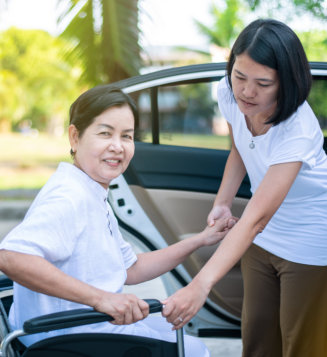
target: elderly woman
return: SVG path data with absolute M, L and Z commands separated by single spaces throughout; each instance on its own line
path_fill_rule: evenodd
M 14 302 L 10 312 L 10 322 L 14 328 L 20 328 L 25 320 L 40 315 L 77 308 L 86 305 L 115 317 L 113 323 L 103 323 L 79 327 L 48 333 L 46 337 L 75 332 L 102 332 L 132 334 L 172 341 L 175 337 L 170 324 L 162 317 L 148 317 L 148 305 L 141 299 L 131 294 L 122 294 L 123 284 L 136 284 L 155 278 L 177 266 L 190 254 L 199 247 L 214 244 L 222 239 L 235 222 L 233 218 L 220 219 L 214 226 L 206 228 L 198 234 L 161 250 L 135 255 L 128 243 L 124 241 L 119 231 L 117 222 L 107 200 L 108 188 L 111 181 L 125 171 L 134 153 L 134 124 L 137 113 L 134 104 L 130 98 L 119 90 L 108 86 L 98 86 L 84 93 L 71 105 L 70 116 L 69 137 L 74 164 L 61 163 L 57 170 L 38 194 L 22 223 L 9 233 L 0 246 L 0 269 L 15 281 L 14 288 Z M 186 355 L 196 357 L 209 355 L 206 347 L 196 338 L 186 336 Z M 43 333 L 20 338 L 27 345 L 45 337 Z

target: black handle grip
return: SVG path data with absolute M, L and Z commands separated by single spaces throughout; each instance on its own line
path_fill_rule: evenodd
M 38 317 L 25 321 L 23 328 L 24 332 L 30 334 L 42 332 L 45 332 L 83 325 L 96 323 L 108 321 L 112 321 L 114 319 L 109 315 L 98 312 L 93 309 L 87 308 L 81 308 L 72 310 L 49 314 Z M 160 301 L 155 299 L 145 299 L 143 300 L 149 304 L 150 313 L 160 312 L 162 309 L 162 305 Z

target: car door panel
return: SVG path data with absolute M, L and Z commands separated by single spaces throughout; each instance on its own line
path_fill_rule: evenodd
M 124 175 L 125 178 L 129 184 L 136 184 L 147 188 L 176 189 L 210 193 L 216 193 L 222 178 L 229 151 L 225 150 L 217 150 L 179 146 L 157 145 L 146 143 L 137 142 L 134 157 Z M 237 196 L 247 198 L 251 197 L 249 180 L 246 176 L 241 186 Z
M 189 191 L 173 190 L 145 189 L 134 185 L 130 187 L 138 201 L 153 223 L 157 228 L 168 244 L 173 244 L 198 232 L 205 227 L 207 215 L 211 208 L 215 197 L 215 194 L 202 193 Z M 240 265 L 238 264 L 213 288 L 209 297 L 216 303 L 232 314 L 236 316 L 240 317 L 243 292 L 242 289 L 242 281 L 240 271 Z M 214 252 L 218 245 L 210 247 L 204 247 L 199 249 L 189 258 L 185 261 L 184 266 L 188 272 L 193 278 Z M 232 210 L 234 215 L 239 216 L 247 203 L 247 199 L 243 198 L 235 198 Z

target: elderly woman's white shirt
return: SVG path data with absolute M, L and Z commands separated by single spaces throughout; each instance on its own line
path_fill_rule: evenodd
M 39 256 L 44 258 L 66 273 L 91 285 L 107 291 L 117 293 L 121 292 L 127 276 L 126 270 L 138 259 L 129 244 L 123 240 L 115 217 L 107 201 L 107 190 L 76 167 L 67 163 L 61 163 L 57 170 L 40 192 L 31 206 L 23 222 L 7 235 L 0 245 L 0 249 L 5 249 Z M 145 319 L 129 325 L 113 325 L 107 322 L 81 326 L 73 328 L 21 337 L 22 342 L 27 346 L 42 339 L 59 335 L 73 333 L 117 333 L 142 336 L 170 341 L 175 341 L 175 333 L 169 323 L 161 316 L 150 316 Z M 16 283 L 14 283 L 14 303 L 10 312 L 10 323 L 14 329 L 21 328 L 24 321 L 33 317 L 54 312 L 84 307 L 80 304 L 34 292 Z M 191 336 L 185 336 L 185 350 L 187 357 L 209 357 L 209 352 L 204 344 L 199 340 Z
M 104 290 L 116 293 L 121 292 L 127 276 L 126 271 L 137 259 L 129 244 L 122 239 L 116 219 L 107 201 L 107 190 L 76 167 L 67 163 L 61 163 L 55 173 L 39 193 L 22 223 L 9 233 L 0 246 L 0 248 L 43 257 L 64 272 L 84 282 Z M 25 320 L 43 314 L 72 309 L 82 307 L 79 304 L 35 292 L 15 283 L 14 296 L 14 303 L 10 313 L 10 321 L 15 328 L 20 328 Z M 34 340 L 40 338 L 34 337 L 28 338 Z

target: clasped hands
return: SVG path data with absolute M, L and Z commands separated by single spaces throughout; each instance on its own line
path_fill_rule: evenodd
M 173 326 L 173 330 L 179 329 L 190 321 L 202 307 L 210 291 L 204 281 L 194 278 L 187 286 L 179 290 L 162 302 L 164 306 L 162 314 Z M 205 230 L 215 229 L 216 235 L 219 234 L 219 240 L 223 239 L 236 223 L 239 219 L 230 215 L 227 209 L 224 216 L 221 211 L 216 209 L 211 212 L 208 217 L 208 225 Z M 218 242 L 212 241 L 211 244 L 214 244 Z M 215 218 L 219 215 L 219 218 Z
M 194 278 L 191 283 L 184 288 L 179 290 L 174 294 L 163 301 L 164 308 L 162 314 L 168 321 L 174 325 L 173 329 L 178 329 L 190 321 L 193 316 L 197 313 L 204 303 L 209 292 Z M 111 323 L 118 325 L 122 325 L 134 323 L 147 317 L 149 313 L 149 308 L 147 303 L 143 300 L 138 298 L 132 294 L 110 293 L 106 293 L 95 307 L 96 310 L 110 315 L 115 319 Z M 214 245 L 224 238 L 230 229 L 234 226 L 238 219 L 231 216 L 214 220 L 210 226 L 208 225 L 201 233 L 202 246 Z

